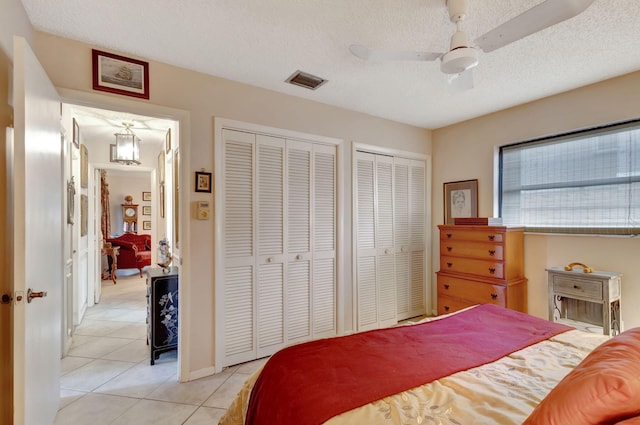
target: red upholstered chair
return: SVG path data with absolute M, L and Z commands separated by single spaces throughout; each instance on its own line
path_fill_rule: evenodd
M 127 233 L 115 238 L 107 238 L 106 242 L 110 242 L 114 246 L 120 247 L 117 258 L 117 269 L 130 269 L 134 268 L 138 269 L 142 278 L 142 269 L 146 266 L 151 265 L 151 236 L 146 234 Z M 110 270 L 112 266 L 112 261 L 110 257 L 108 258 Z

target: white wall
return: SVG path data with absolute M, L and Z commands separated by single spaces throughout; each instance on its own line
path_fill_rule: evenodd
M 133 197 L 132 204 L 138 204 L 138 234 L 151 234 L 150 230 L 145 231 L 143 228 L 143 221 L 151 221 L 151 216 L 146 216 L 142 215 L 143 206 L 152 206 L 151 202 L 142 200 L 142 192 L 151 192 L 151 177 L 150 172 L 107 170 L 107 180 L 109 184 L 109 192 L 111 223 L 111 235 L 114 236 L 124 234 L 122 216 L 122 209 L 121 204 L 125 203 L 125 196 L 129 195 Z
M 150 108 L 163 106 L 186 112 L 186 123 L 181 122 L 180 133 L 181 162 L 184 168 L 181 196 L 184 200 L 182 214 L 184 226 L 181 247 L 183 255 L 182 271 L 185 278 L 181 288 L 190 332 L 183 340 L 189 347 L 182 360 L 187 366 L 191 377 L 203 376 L 213 367 L 214 351 L 214 327 L 215 315 L 213 297 L 214 279 L 213 260 L 214 220 L 194 220 L 193 204 L 196 200 L 209 200 L 212 206 L 215 194 L 195 193 L 193 185 L 194 171 L 202 169 L 211 172 L 213 168 L 213 129 L 215 116 L 299 132 L 342 139 L 344 146 L 340 172 L 345 176 L 345 192 L 342 201 L 345 207 L 345 251 L 341 253 L 346 267 L 338 272 L 347 279 L 339 295 L 349 310 L 340 313 L 351 319 L 351 214 L 350 145 L 351 141 L 429 155 L 431 151 L 431 133 L 427 130 L 409 126 L 330 106 L 150 61 L 150 100 L 146 101 L 120 96 L 93 92 L 91 77 L 91 46 L 47 34 L 37 33 L 34 50 L 54 83 L 79 101 L 93 103 L 109 102 L 112 108 Z M 353 325 L 350 320 L 345 325 L 348 331 Z
M 433 131 L 433 208 L 434 228 L 443 221 L 442 189 L 445 182 L 472 179 L 479 179 L 479 216 L 494 216 L 495 188 L 495 148 L 501 145 L 640 117 L 640 71 L 627 75 L 468 121 Z M 546 266 L 563 266 L 576 261 L 585 263 L 598 270 L 622 272 L 622 318 L 626 328 L 640 326 L 640 310 L 635 307 L 640 303 L 640 271 L 636 266 L 640 249 L 640 238 L 547 235 L 527 234 L 525 238 L 525 273 L 528 278 L 529 312 L 543 318 L 548 318 Z M 434 272 L 438 270 L 439 245 L 433 240 L 433 256 Z

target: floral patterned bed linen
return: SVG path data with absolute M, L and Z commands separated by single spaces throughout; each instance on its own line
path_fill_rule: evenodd
M 556 384 L 590 352 L 609 337 L 601 335 L 572 330 L 516 352 L 495 362 L 455 374 L 374 402 L 334 417 L 324 424 L 329 425 L 342 425 L 362 423 L 388 425 L 439 424 L 502 424 L 521 424 L 536 406 Z M 218 424 L 222 425 L 242 425 L 252 386 L 258 375 L 258 370 L 247 381 Z

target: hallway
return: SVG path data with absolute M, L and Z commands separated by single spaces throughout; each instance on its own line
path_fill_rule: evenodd
M 216 424 L 245 380 L 263 362 L 259 361 L 232 367 L 219 374 L 182 384 L 177 381 L 177 355 L 175 351 L 162 354 L 151 367 L 149 349 L 146 343 L 146 280 L 136 273 L 125 277 L 119 272 L 116 286 L 110 281 L 102 281 L 102 297 L 100 303 L 88 309 L 82 322 L 76 330 L 73 343 L 67 355 L 61 362 L 60 394 L 61 402 L 55 424 L 60 425 L 144 424 L 183 425 Z

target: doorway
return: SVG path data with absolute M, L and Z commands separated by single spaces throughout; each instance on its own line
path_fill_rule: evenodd
M 104 273 L 107 261 L 103 250 L 106 239 L 124 235 L 122 204 L 135 204 L 139 207 L 136 225 L 136 233 L 150 235 L 149 252 L 152 266 L 157 262 L 157 242 L 163 237 L 172 248 L 171 253 L 175 264 L 179 262 L 180 254 L 178 236 L 178 215 L 179 203 L 177 199 L 180 182 L 179 148 L 180 120 L 136 114 L 113 109 L 105 109 L 65 103 L 63 107 L 63 121 L 72 123 L 72 128 L 67 135 L 70 150 L 69 175 L 75 182 L 75 204 L 79 206 L 73 214 L 73 225 L 67 228 L 68 249 L 65 248 L 65 261 L 71 271 L 65 287 L 67 304 L 65 308 L 62 332 L 63 340 L 63 355 L 76 345 L 74 339 L 82 340 L 84 336 L 73 334 L 75 330 L 95 305 L 100 303 L 102 290 L 105 284 Z M 115 161 L 116 133 L 121 133 L 129 126 L 139 140 L 139 164 L 128 165 Z M 140 270 L 121 267 L 115 277 L 139 276 L 136 285 L 145 285 L 144 273 L 139 278 Z M 101 183 L 101 171 L 105 174 L 108 182 L 107 207 L 103 208 L 103 191 Z M 141 304 L 139 314 L 146 314 L 146 306 Z M 103 212 L 108 211 L 106 228 Z M 109 281 L 105 283 L 117 285 Z

